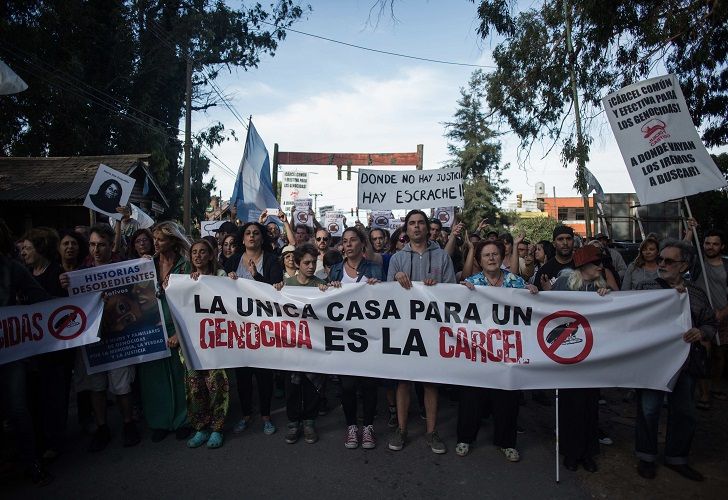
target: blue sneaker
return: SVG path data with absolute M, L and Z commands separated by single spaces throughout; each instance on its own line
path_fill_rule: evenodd
M 186 443 L 189 448 L 195 448 L 199 447 L 209 440 L 211 434 L 207 431 L 197 431 L 193 437 Z
M 263 426 L 263 431 L 265 435 L 271 435 L 275 433 L 277 429 L 275 425 L 269 420 L 265 420 Z
M 234 426 L 233 431 L 234 434 L 239 434 L 246 430 L 246 429 L 248 425 L 248 421 L 244 419 L 240 419 L 237 424 Z
M 224 439 L 222 433 L 218 432 L 212 432 L 207 443 L 207 448 L 212 449 L 220 448 L 223 444 Z

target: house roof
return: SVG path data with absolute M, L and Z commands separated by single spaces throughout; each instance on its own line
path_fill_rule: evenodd
M 101 163 L 130 176 L 137 168 L 142 168 L 165 205 L 169 206 L 168 201 L 149 170 L 148 165 L 149 154 L 132 154 L 130 155 L 54 157 L 0 157 L 0 201 L 29 201 L 33 202 L 50 201 L 60 201 L 75 202 L 84 200 L 98 167 Z

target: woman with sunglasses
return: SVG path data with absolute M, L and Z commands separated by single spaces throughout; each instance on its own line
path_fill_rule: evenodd
M 399 226 L 393 233 L 390 240 L 389 251 L 391 255 L 403 249 L 409 240 L 404 230 L 404 226 Z
M 189 448 L 198 448 L 207 442 L 207 448 L 213 449 L 221 447 L 223 443 L 223 426 L 229 407 L 229 387 L 227 375 L 224 369 L 214 369 L 210 370 L 188 370 L 185 375 L 185 385 L 188 413 L 191 424 L 197 433 L 186 443 Z M 193 243 L 190 251 L 191 269 L 190 276 L 196 281 L 201 275 L 214 276 L 225 276 L 224 270 L 219 269 L 214 250 L 211 243 L 203 238 Z
M 516 448 L 517 432 L 517 423 L 519 408 L 519 391 L 513 391 L 472 387 L 461 387 L 459 402 L 456 454 L 460 456 L 468 455 L 471 444 L 476 441 L 481 419 L 482 399 L 490 400 L 494 421 L 493 444 L 500 449 L 508 461 L 515 462 L 520 461 L 520 454 Z M 460 283 L 472 290 L 477 286 L 484 286 L 527 289 L 534 294 L 539 291 L 534 285 L 528 284 L 519 276 L 501 268 L 506 252 L 504 244 L 500 240 L 492 241 L 487 240 L 477 243 L 473 252 L 482 271 L 465 279 Z
M 235 254 L 226 260 L 225 271 L 231 279 L 249 279 L 272 285 L 283 281 L 283 270 L 272 249 L 267 228 L 258 222 L 249 222 L 241 228 L 244 252 Z M 263 431 L 267 436 L 276 432 L 276 428 L 271 420 L 270 409 L 274 386 L 274 370 L 258 368 L 244 367 L 235 369 L 238 393 L 241 404 L 243 417 L 234 427 L 233 432 L 237 434 L 243 432 L 248 426 L 252 419 L 252 378 L 255 374 L 258 388 L 260 414 L 263 421 Z
M 567 470 L 576 471 L 580 463 L 586 471 L 596 472 L 598 468 L 593 458 L 599 451 L 598 406 L 599 388 L 582 388 L 580 389 L 560 389 L 559 394 L 560 405 L 559 422 L 561 447 L 564 455 L 564 465 Z M 563 272 L 550 289 L 554 291 L 572 291 L 595 292 L 602 297 L 611 291 L 604 277 L 599 248 L 592 245 L 587 245 L 576 250 L 573 255 L 575 269 L 570 273 Z

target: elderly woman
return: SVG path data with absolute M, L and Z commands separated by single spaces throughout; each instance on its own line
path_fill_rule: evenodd
M 154 226 L 152 230 L 155 254 L 154 261 L 168 339 L 167 343 L 172 352 L 170 357 L 139 364 L 138 368 L 144 412 L 148 425 L 152 431 L 152 442 L 162 441 L 170 431 L 175 431 L 177 439 L 186 439 L 191 431 L 187 424 L 187 411 L 184 378 L 184 369 L 179 351 L 179 341 L 164 293 L 171 274 L 190 274 L 190 264 L 188 258 L 190 244 L 179 225 L 171 221 L 165 221 Z
M 74 356 L 74 350 L 70 349 L 42 354 L 34 358 L 37 362 L 41 377 L 40 390 L 35 393 L 36 407 L 39 411 L 43 434 L 41 444 L 44 451 L 43 457 L 47 459 L 55 459 L 62 450 L 66 430 L 69 395 Z M 59 239 L 58 234 L 53 228 L 39 227 L 30 230 L 23 235 L 20 255 L 34 278 L 48 294 L 54 297 L 68 296 L 66 290 L 61 287 L 59 277 L 65 271 L 57 261 Z
M 361 434 L 361 444 L 364 449 L 371 449 L 376 446 L 376 442 L 373 425 L 374 417 L 376 412 L 377 390 L 377 380 L 372 378 L 341 375 L 341 399 L 347 426 L 344 446 L 349 449 L 356 449 L 359 445 L 359 429 L 357 421 L 357 391 L 360 390 L 363 402 L 363 426 Z M 380 282 L 383 278 L 381 267 L 372 263 L 364 258 L 364 252 L 366 245 L 366 237 L 362 231 L 355 227 L 349 227 L 343 232 L 342 239 L 344 251 L 344 260 L 333 265 L 329 275 L 330 285 L 337 287 L 349 283 L 367 283 L 372 284 Z
M 599 451 L 598 408 L 599 388 L 583 388 L 581 389 L 561 389 L 559 395 L 560 402 L 559 425 L 561 430 L 560 441 L 564 456 L 564 467 L 571 471 L 576 471 L 580 463 L 588 472 L 596 472 L 598 468 L 594 458 Z M 556 291 L 572 291 L 595 292 L 602 296 L 610 292 L 610 288 L 603 275 L 600 250 L 596 246 L 587 245 L 576 250 L 573 256 L 575 270 L 561 274 L 550 289 Z
M 196 431 L 195 435 L 186 443 L 189 448 L 197 448 L 206 443 L 208 448 L 219 448 L 223 443 L 223 426 L 229 407 L 229 387 L 227 375 L 224 369 L 214 369 L 210 370 L 188 370 L 185 379 L 188 412 L 191 424 Z M 219 269 L 212 244 L 205 239 L 199 239 L 192 244 L 190 253 L 191 259 L 191 277 L 196 280 L 202 275 L 225 276 L 224 270 Z
M 283 271 L 272 249 L 266 227 L 257 222 L 250 222 L 241 227 L 244 252 L 240 254 L 234 254 L 225 262 L 225 272 L 233 279 L 243 278 L 253 280 L 272 285 L 283 281 Z M 233 433 L 241 433 L 247 428 L 252 418 L 252 378 L 255 374 L 258 389 L 259 403 L 259 408 L 263 425 L 263 431 L 267 436 L 276 432 L 276 428 L 271 419 L 270 413 L 274 384 L 274 370 L 259 368 L 243 367 L 235 369 L 238 393 L 241 404 L 243 418 L 234 426 Z
M 59 232 L 59 238 L 58 253 L 60 257 L 60 263 L 64 272 L 72 271 L 79 268 L 88 254 L 88 242 L 84 236 L 72 229 L 64 229 Z
M 641 282 L 646 282 L 655 280 L 658 276 L 658 266 L 657 261 L 659 253 L 659 242 L 655 239 L 651 238 L 647 238 L 640 243 L 638 256 L 635 259 L 627 268 L 621 286 L 621 291 L 635 290 Z
M 517 421 L 519 409 L 519 391 L 513 391 L 472 387 L 461 387 L 460 394 L 458 417 L 456 454 L 463 457 L 469 453 L 471 444 L 476 441 L 481 419 L 482 400 L 485 396 L 491 406 L 494 419 L 493 445 L 499 447 L 508 461 L 515 462 L 520 461 L 520 455 L 516 448 L 517 434 Z M 501 268 L 506 252 L 504 244 L 498 240 L 493 241 L 487 240 L 476 244 L 474 252 L 482 272 L 467 278 L 460 283 L 472 290 L 477 286 L 527 289 L 532 293 L 537 293 L 538 289 L 533 285 L 528 285 L 521 277 Z

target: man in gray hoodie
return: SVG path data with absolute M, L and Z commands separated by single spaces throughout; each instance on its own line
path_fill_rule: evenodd
M 450 257 L 435 241 L 429 241 L 428 218 L 422 210 L 411 210 L 405 218 L 405 228 L 409 241 L 402 250 L 393 255 L 389 265 L 387 281 L 397 281 L 404 289 L 411 289 L 413 281 L 419 281 L 428 286 L 433 286 L 439 283 L 456 283 L 453 265 Z M 397 452 L 404 447 L 407 435 L 407 423 L 410 401 L 411 381 L 399 381 L 396 397 L 397 402 L 398 426 L 390 437 L 388 448 Z M 427 422 L 427 443 L 435 454 L 446 454 L 447 448 L 435 430 L 437 417 L 438 395 L 438 387 L 433 384 L 424 384 L 425 394 L 425 406 Z

